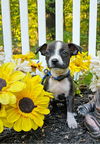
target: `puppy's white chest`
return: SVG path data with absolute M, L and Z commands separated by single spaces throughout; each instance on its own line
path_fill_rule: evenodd
M 63 79 L 62 81 L 58 81 L 51 78 L 49 80 L 49 86 L 48 91 L 53 93 L 56 99 L 57 97 L 57 96 L 63 93 L 64 93 L 66 97 L 68 96 L 70 88 L 70 83 L 68 79 L 68 78 Z

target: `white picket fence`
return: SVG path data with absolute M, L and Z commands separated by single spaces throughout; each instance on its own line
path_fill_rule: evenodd
M 8 62 L 12 54 L 12 40 L 11 31 L 10 12 L 10 0 L 1 0 L 2 17 L 3 31 L 4 49 L 6 62 L 7 60 Z M 95 57 L 96 54 L 96 34 L 97 16 L 97 0 L 90 0 L 89 25 L 88 47 L 88 53 Z M 27 0 L 19 0 L 20 8 L 20 15 L 21 33 L 22 52 L 24 55 L 25 53 L 30 51 L 29 41 L 28 26 L 28 4 Z M 47 0 L 37 0 L 38 12 L 38 28 L 39 46 L 45 43 L 46 41 L 46 26 L 45 1 Z M 73 0 L 73 24 L 72 33 L 73 37 L 72 39 L 73 43 L 80 45 L 80 0 Z M 63 40 L 63 0 L 55 0 L 55 15 L 56 13 L 55 24 L 56 40 Z M 45 65 L 45 62 L 44 57 L 39 54 L 39 60 L 42 61 Z

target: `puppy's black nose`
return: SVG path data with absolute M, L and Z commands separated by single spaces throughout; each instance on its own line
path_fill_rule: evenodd
M 58 62 L 58 59 L 54 58 L 56 59 L 52 59 L 52 63 L 55 64 Z

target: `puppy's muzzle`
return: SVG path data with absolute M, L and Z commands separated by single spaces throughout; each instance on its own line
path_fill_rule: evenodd
M 58 59 L 55 58 L 51 60 L 52 64 L 55 65 L 59 62 Z

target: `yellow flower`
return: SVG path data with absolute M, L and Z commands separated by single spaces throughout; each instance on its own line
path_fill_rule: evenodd
M 33 71 L 35 72 L 37 68 L 40 72 L 41 71 L 43 70 L 43 68 L 42 63 L 40 62 L 37 63 L 33 61 L 31 61 L 29 65 L 30 65 Z
M 3 122 L 1 118 L 0 120 L 0 133 L 2 133 L 4 129 Z
M 15 65 L 14 63 L 8 62 L 10 63 L 6 63 L 1 66 L 0 67 L 0 103 L 2 104 L 6 104 L 4 105 L 9 104 L 14 104 L 16 101 L 16 97 L 14 93 L 22 90 L 25 86 L 26 85 L 22 82 L 18 80 L 22 80 L 20 79 L 24 78 L 25 75 L 21 72 L 19 71 L 14 71 Z
M 4 126 L 7 127 L 11 128 L 12 127 L 12 123 L 9 123 L 6 118 L 6 109 L 5 111 L 6 106 L 1 104 L 0 105 L 0 133 L 3 132 L 4 128 Z
M 21 59 L 22 63 L 24 60 L 30 61 L 30 60 L 35 58 L 35 54 L 32 52 L 30 52 L 24 55 L 22 54 L 14 55 L 11 57 L 14 59 Z
M 80 53 L 79 51 L 78 55 L 72 56 L 71 59 L 70 63 L 69 68 L 71 71 L 72 76 L 73 75 L 78 72 L 83 72 L 87 70 L 89 70 L 91 61 L 90 62 L 91 58 L 91 57 L 87 55 L 87 52 L 84 52 Z
M 27 131 L 31 130 L 32 129 L 36 130 L 38 127 L 42 127 L 42 126 L 44 122 L 44 116 L 45 114 L 49 114 L 50 110 L 49 112 L 48 106 L 50 99 L 51 95 L 50 93 L 46 93 L 43 89 L 43 85 L 40 84 L 41 80 L 42 79 L 38 76 L 30 77 L 32 76 L 28 73 L 25 77 L 23 81 L 26 83 L 26 87 L 21 91 L 16 93 L 16 95 L 17 99 L 16 104 L 12 105 L 7 111 L 7 118 L 8 122 L 13 123 L 13 126 L 14 130 L 18 131 L 18 132 L 22 130 Z

